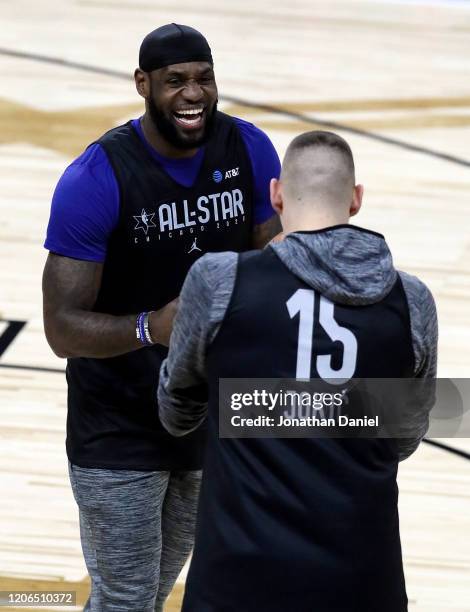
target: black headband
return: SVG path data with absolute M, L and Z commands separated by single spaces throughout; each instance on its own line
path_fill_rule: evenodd
M 204 36 L 196 30 L 188 26 L 172 23 L 160 27 L 148 34 L 144 39 L 141 45 L 139 55 L 139 66 L 143 71 L 148 72 L 173 64 L 197 61 L 205 61 L 213 64 L 211 50 Z

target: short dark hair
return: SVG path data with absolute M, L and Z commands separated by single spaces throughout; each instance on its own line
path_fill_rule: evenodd
M 350 146 L 342 137 L 335 133 L 327 131 L 314 130 L 300 134 L 290 144 L 286 152 L 285 161 L 293 154 L 307 148 L 320 146 L 334 149 L 340 152 L 346 160 L 350 170 L 354 176 L 355 170 L 353 155 Z

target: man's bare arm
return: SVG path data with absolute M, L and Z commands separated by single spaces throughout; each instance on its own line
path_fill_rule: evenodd
M 253 249 L 261 249 L 275 236 L 282 231 L 282 227 L 279 218 L 280 217 L 276 214 L 262 224 L 256 225 L 253 230 Z
M 45 333 L 50 346 L 59 357 L 89 357 L 100 358 L 117 356 L 141 348 L 142 344 L 136 337 L 136 318 L 138 313 L 125 316 L 115 316 L 107 314 L 92 312 L 101 284 L 103 264 L 69 258 L 50 253 L 47 260 L 43 276 L 43 309 Z M 150 333 L 155 342 L 168 345 L 173 320 L 176 309 L 176 299 L 151 315 L 149 322 Z

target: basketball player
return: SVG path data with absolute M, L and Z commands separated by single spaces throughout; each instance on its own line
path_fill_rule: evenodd
M 398 462 L 413 452 L 425 434 L 427 419 L 418 420 L 409 439 L 225 439 L 219 439 L 219 403 L 218 382 L 220 378 L 392 378 L 435 377 L 436 366 L 437 323 L 434 302 L 429 290 L 416 278 L 395 270 L 384 236 L 346 223 L 361 207 L 363 187 L 356 184 L 353 157 L 347 142 L 333 133 L 312 131 L 297 137 L 288 148 L 279 180 L 271 181 L 271 202 L 281 218 L 285 238 L 261 251 L 243 254 L 227 253 L 205 255 L 191 269 L 183 287 L 167 360 L 162 365 L 159 390 L 160 419 L 176 437 L 193 431 L 208 413 L 208 440 L 194 550 L 185 593 L 183 612 L 287 612 L 404 612 L 407 608 L 398 523 L 396 478 Z
M 145 114 L 104 134 L 68 167 L 55 189 L 45 247 L 50 251 L 44 273 L 44 320 L 47 339 L 57 355 L 68 358 L 67 372 L 68 390 L 67 448 L 73 492 L 79 507 L 82 546 L 91 581 L 91 594 L 86 611 L 159 612 L 192 548 L 196 504 L 200 480 L 204 432 L 200 430 L 179 441 L 168 434 L 157 419 L 155 375 L 166 353 L 177 298 L 186 274 L 193 262 L 207 251 L 242 250 L 263 246 L 281 229 L 269 203 L 269 180 L 279 176 L 280 161 L 268 137 L 253 125 L 217 111 L 217 92 L 211 51 L 205 37 L 190 27 L 170 23 L 150 33 L 142 42 L 135 80 L 137 91 L 145 100 Z

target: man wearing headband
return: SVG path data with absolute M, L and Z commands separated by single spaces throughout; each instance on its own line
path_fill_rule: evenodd
M 68 390 L 67 447 L 72 488 L 79 507 L 82 546 L 91 581 L 91 595 L 85 610 L 140 612 L 160 611 L 191 549 L 203 451 L 204 426 L 181 441 L 170 436 L 161 425 L 156 404 L 157 372 L 165 357 L 177 299 L 187 272 L 196 259 L 210 251 L 243 251 L 264 246 L 281 228 L 269 204 L 269 181 L 280 174 L 279 158 L 267 136 L 253 125 L 219 112 L 211 51 L 205 37 L 190 27 L 170 23 L 150 33 L 142 42 L 135 80 L 137 91 L 145 100 L 144 115 L 106 133 L 73 162 L 61 177 L 54 194 L 45 247 L 50 251 L 43 278 L 45 332 L 56 355 L 68 358 L 67 372 Z

